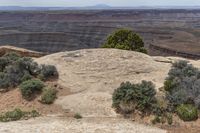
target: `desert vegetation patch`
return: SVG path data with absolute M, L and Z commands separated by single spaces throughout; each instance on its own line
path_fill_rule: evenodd
M 55 87 L 50 85 L 46 82 L 50 80 L 56 80 L 58 77 L 58 73 L 56 67 L 51 65 L 40 65 L 33 61 L 33 59 L 28 57 L 23 57 L 15 53 L 8 53 L 1 57 L 0 58 L 0 89 L 2 94 L 11 91 L 15 89 L 19 89 L 19 91 L 21 94 L 22 98 L 28 102 L 33 100 L 37 97 L 39 97 L 39 101 L 43 104 L 52 104 L 56 98 L 56 92 Z M 21 119 L 23 117 L 28 117 L 30 113 L 24 112 L 20 109 L 14 109 L 16 110 L 6 112 L 6 113 L 1 115 L 1 121 L 9 121 Z M 16 119 L 15 117 L 16 114 Z
M 138 84 L 133 84 L 129 82 L 124 82 L 114 91 L 113 96 L 113 106 L 117 112 L 122 114 L 126 116 L 129 114 L 139 113 L 141 117 L 145 117 L 154 116 L 151 121 L 153 124 L 160 123 L 165 124 L 163 123 L 168 123 L 169 125 L 173 124 L 173 117 L 178 116 L 180 120 L 187 121 L 194 121 L 198 119 L 199 111 L 199 101 L 200 88 L 199 90 L 200 84 L 200 73 L 199 69 L 190 64 L 186 61 L 181 60 L 172 64 L 172 67 L 168 74 L 168 76 L 164 83 L 164 92 L 161 99 L 158 97 L 153 83 L 148 81 L 143 81 Z

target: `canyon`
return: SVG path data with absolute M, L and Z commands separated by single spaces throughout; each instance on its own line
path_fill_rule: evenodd
M 115 30 L 121 28 L 128 28 L 133 30 L 137 33 L 141 35 L 144 40 L 146 49 L 147 48 L 150 55 L 175 56 L 179 56 L 196 59 L 200 59 L 200 47 L 199 43 L 200 29 L 200 10 L 190 9 L 186 10 L 178 9 L 169 10 L 165 9 L 136 9 L 132 10 L 84 10 L 38 11 L 0 11 L 0 46 L 7 45 L 15 46 L 45 53 L 52 53 L 69 50 L 76 50 L 86 48 L 99 48 L 104 42 L 107 36 Z

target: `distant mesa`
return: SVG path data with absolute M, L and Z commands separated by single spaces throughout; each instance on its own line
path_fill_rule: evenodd
M 11 11 L 18 10 L 71 10 L 76 9 L 74 10 L 83 9 L 107 9 L 112 8 L 111 6 L 104 4 L 96 4 L 98 5 L 91 6 L 75 7 L 30 7 L 14 6 L 0 6 L 0 10 L 13 10 Z
M 92 6 L 87 6 L 90 8 L 102 9 L 111 8 L 111 6 L 104 4 L 99 4 Z

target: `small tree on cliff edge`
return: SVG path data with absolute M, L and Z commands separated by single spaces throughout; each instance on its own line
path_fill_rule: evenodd
M 113 34 L 109 35 L 105 43 L 102 47 L 105 48 L 114 48 L 126 50 L 130 50 L 144 53 L 147 53 L 147 51 L 144 47 L 144 43 L 141 37 L 135 33 L 131 30 L 125 29 L 120 29 L 116 31 Z

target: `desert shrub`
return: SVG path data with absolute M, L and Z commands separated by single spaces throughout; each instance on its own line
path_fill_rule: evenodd
M 159 116 L 165 116 L 167 111 L 168 111 L 168 103 L 164 97 L 158 97 L 157 95 L 156 100 L 156 104 L 153 104 L 153 105 L 152 109 L 153 107 L 152 112 L 153 114 Z
M 142 83 L 140 84 L 131 84 L 130 82 L 122 83 L 119 88 L 117 88 L 114 92 L 112 96 L 113 103 L 113 107 L 122 112 L 123 113 L 129 113 L 134 111 L 137 110 L 144 112 L 151 111 L 153 106 L 156 102 L 155 94 L 156 94 L 155 88 L 152 82 L 142 81 Z
M 167 114 L 166 119 L 167 117 L 167 123 L 170 125 L 174 124 L 173 123 L 173 118 L 172 114 Z
M 163 123 L 162 124 L 167 122 L 170 126 L 173 122 L 173 118 L 171 113 L 167 113 L 169 112 L 168 103 L 168 101 L 166 100 L 164 96 L 156 96 L 157 101 L 156 104 L 153 104 L 153 109 L 152 111 L 155 117 L 152 121 L 153 124 L 159 123 Z M 155 119 L 158 119 L 159 117 L 159 122 Z M 157 116 L 158 118 L 156 118 Z
M 0 121 L 4 122 L 13 121 L 20 120 L 24 115 L 24 113 L 19 109 L 14 109 L 13 111 L 9 111 L 4 114 L 0 116 Z
M 34 77 L 29 74 L 30 73 L 25 73 L 21 79 L 21 82 L 28 81 L 26 80 L 30 80 Z
M 29 117 L 33 117 L 33 118 L 41 116 L 40 115 L 40 113 L 35 110 L 30 111 L 32 112 L 26 112 L 27 116 Z
M 35 110 L 30 111 L 32 112 L 27 112 L 23 111 L 20 109 L 17 108 L 12 111 L 9 111 L 4 113 L 0 115 L 0 121 L 3 122 L 15 121 L 25 118 L 38 117 L 39 115 L 39 113 Z
M 21 84 L 21 80 L 25 73 L 25 71 L 21 70 L 17 65 L 13 64 L 14 65 L 11 65 L 7 67 L 6 68 L 4 72 L 5 72 L 5 76 L 7 77 L 5 77 L 8 82 L 9 82 L 9 86 L 12 87 L 16 87 L 20 82 Z
M 177 110 L 177 113 L 180 118 L 181 119 L 185 121 L 192 121 L 198 119 L 198 109 L 192 105 L 190 104 L 182 104 L 178 106 L 176 112 Z
M 7 90 L 7 89 L 9 86 L 9 80 L 7 78 L 6 74 L 2 72 L 0 72 L 0 89 L 2 89 Z
M 125 29 L 120 29 L 116 31 L 113 34 L 109 35 L 106 42 L 105 43 L 102 47 L 105 48 L 114 48 L 126 50 L 131 50 L 140 52 L 145 53 L 147 53 L 147 51 L 144 47 L 144 43 L 141 37 L 135 33 L 131 30 Z
M 41 68 L 39 76 L 41 80 L 48 80 L 50 78 L 59 76 L 58 75 L 58 73 L 56 67 L 52 65 L 41 65 Z
M 4 60 L 5 61 L 4 63 L 0 63 L 0 66 L 2 73 L 1 77 L 0 82 L 3 82 L 7 84 L 5 85 L 6 84 L 0 85 L 0 86 L 5 88 L 8 87 L 14 87 L 21 83 L 23 81 L 22 78 L 24 78 L 25 74 L 29 74 L 29 70 L 27 68 L 27 62 L 25 61 L 28 61 L 23 59 L 27 59 L 25 57 L 21 57 L 16 54 L 12 53 L 8 54 L 7 54 L 2 57 L 0 57 L 0 60 Z M 21 65 L 24 64 L 26 65 Z M 22 67 L 23 66 L 25 67 Z
M 43 92 L 41 96 L 41 102 L 45 104 L 52 104 L 56 98 L 57 91 L 54 89 L 50 88 L 46 88 L 42 90 L 44 91 Z
M 164 84 L 165 91 L 171 91 L 169 90 L 173 89 L 173 86 L 174 88 L 176 84 L 173 82 L 174 81 L 169 79 L 165 81 Z
M 14 52 L 10 52 L 10 53 L 5 54 L 3 57 L 7 59 L 9 63 L 15 62 L 16 61 L 20 59 L 21 58 L 19 54 L 18 56 L 18 54 Z
M 2 57 L 0 57 L 0 89 L 5 89 L 5 90 L 12 87 L 16 87 L 17 86 L 23 82 L 39 76 L 40 77 L 44 80 L 46 80 L 51 77 L 57 77 L 58 75 L 57 71 L 55 67 L 50 65 L 41 65 L 41 67 L 35 62 L 31 58 L 27 57 L 21 57 L 18 55 L 14 53 L 9 53 L 7 54 L 6 54 Z
M 173 118 L 172 114 L 170 114 L 166 113 L 166 114 L 159 116 L 161 115 L 154 115 L 154 118 L 151 120 L 152 124 L 162 123 L 163 124 L 167 122 L 170 126 L 171 125 L 173 124 Z
M 152 124 L 156 124 L 161 122 L 161 117 L 156 115 L 155 115 L 153 120 L 151 120 Z
M 21 69 L 19 70 L 25 70 L 29 72 L 27 73 L 30 73 L 32 75 L 38 75 L 40 71 L 39 65 L 35 62 L 34 62 L 32 58 L 24 57 L 22 58 L 21 58 L 16 61 L 16 65 Z
M 25 81 L 21 83 L 19 87 L 21 91 L 23 98 L 26 98 L 24 99 L 30 100 L 35 93 L 40 93 L 42 90 L 44 86 L 44 83 L 42 81 L 34 79 L 26 81 Z
M 9 63 L 7 58 L 3 57 L 1 57 L 0 60 L 0 72 L 3 72 L 5 68 L 8 64 Z
M 74 118 L 78 119 L 82 119 L 82 116 L 78 113 L 77 112 L 74 116 Z
M 172 67 L 168 74 L 168 76 L 164 84 L 164 87 L 166 91 L 166 97 L 169 101 L 169 103 L 172 108 L 173 111 L 178 105 L 190 103 L 188 104 L 195 104 L 196 107 L 200 107 L 200 89 L 199 91 L 200 83 L 200 71 L 196 68 L 187 62 L 185 61 L 178 61 L 172 65 Z

